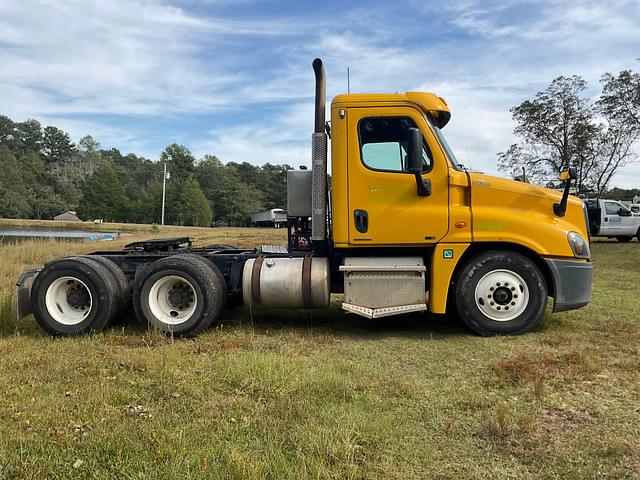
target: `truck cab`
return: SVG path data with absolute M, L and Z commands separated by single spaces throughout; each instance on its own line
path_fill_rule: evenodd
M 382 256 L 400 255 L 407 250 L 423 254 L 427 269 L 428 311 L 444 314 L 452 304 L 458 303 L 458 311 L 465 308 L 456 289 L 470 272 L 464 269 L 488 255 L 524 259 L 538 269 L 544 280 L 548 294 L 554 297 L 554 311 L 581 307 L 589 301 L 591 289 L 591 264 L 588 252 L 588 234 L 583 203 L 576 197 L 568 196 L 565 209 L 559 215 L 555 208 L 563 200 L 560 193 L 529 184 L 469 171 L 460 165 L 445 138 L 443 131 L 451 116 L 445 100 L 432 93 L 408 92 L 404 94 L 352 94 L 336 96 L 331 105 L 332 163 L 332 203 L 330 239 L 335 251 L 345 255 L 368 255 L 370 251 Z M 475 299 L 475 309 L 494 317 L 491 329 L 506 326 L 512 316 L 503 314 L 518 305 L 489 305 L 501 310 L 484 309 Z M 420 172 L 412 171 L 409 165 L 409 132 L 416 129 L 420 132 Z M 519 275 L 502 277 L 516 283 Z M 581 246 L 580 253 L 576 252 L 576 240 Z M 506 323 L 498 326 L 495 317 Z M 428 187 L 421 192 L 420 183 Z M 476 325 L 475 330 L 487 331 Z

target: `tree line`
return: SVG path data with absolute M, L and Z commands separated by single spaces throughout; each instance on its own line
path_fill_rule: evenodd
M 514 134 L 521 139 L 504 152 L 498 153 L 498 164 L 500 169 L 518 178 L 526 177 L 530 181 L 552 187 L 557 186 L 556 179 L 561 168 L 572 166 L 576 168 L 578 193 L 584 196 L 607 197 L 611 179 L 622 168 L 637 161 L 636 147 L 640 138 L 640 73 L 624 70 L 616 75 L 607 73 L 601 77 L 601 93 L 595 98 L 589 97 L 587 82 L 580 76 L 562 76 L 554 79 L 547 88 L 537 93 L 533 99 L 524 101 L 510 110 L 515 124 Z M 618 191 L 621 196 L 626 192 Z
M 114 222 L 159 223 L 161 219 L 163 163 L 166 163 L 170 178 L 166 183 L 165 223 L 181 225 L 246 225 L 251 214 L 264 209 L 286 207 L 286 171 L 291 168 L 287 165 L 273 165 L 268 163 L 259 167 L 245 162 L 224 164 L 215 156 L 207 155 L 198 160 L 184 145 L 172 144 L 165 148 L 158 163 L 132 153 L 124 155 L 117 149 L 102 149 L 99 143 L 88 134 L 75 145 L 67 133 L 54 126 L 43 127 L 38 121 L 31 119 L 18 123 L 5 116 L 0 117 L 0 217 L 17 218 L 49 219 L 68 210 L 76 210 L 82 220 L 101 219 Z

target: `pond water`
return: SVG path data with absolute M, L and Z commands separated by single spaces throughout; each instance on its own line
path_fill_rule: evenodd
M 72 229 L 37 228 L 29 227 L 6 227 L 0 226 L 0 241 L 15 241 L 37 239 L 57 239 L 73 241 L 110 240 L 117 238 L 118 233 L 107 233 L 92 231 L 87 231 Z

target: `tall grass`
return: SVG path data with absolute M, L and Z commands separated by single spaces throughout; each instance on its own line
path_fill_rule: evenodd
M 15 305 L 15 301 L 13 296 L 8 296 L 0 300 L 0 337 L 15 334 L 17 331 L 17 325 Z

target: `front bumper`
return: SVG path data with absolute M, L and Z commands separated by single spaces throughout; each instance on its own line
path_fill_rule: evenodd
M 30 295 L 34 279 L 41 270 L 40 268 L 35 268 L 33 269 L 29 269 L 22 272 L 16 284 L 16 306 L 17 318 L 19 320 L 32 312 L 31 301 Z
M 591 262 L 582 262 L 569 260 L 545 259 L 553 277 L 554 293 L 554 303 L 553 312 L 560 312 L 580 308 L 588 304 L 591 298 L 592 288 L 593 266 Z

